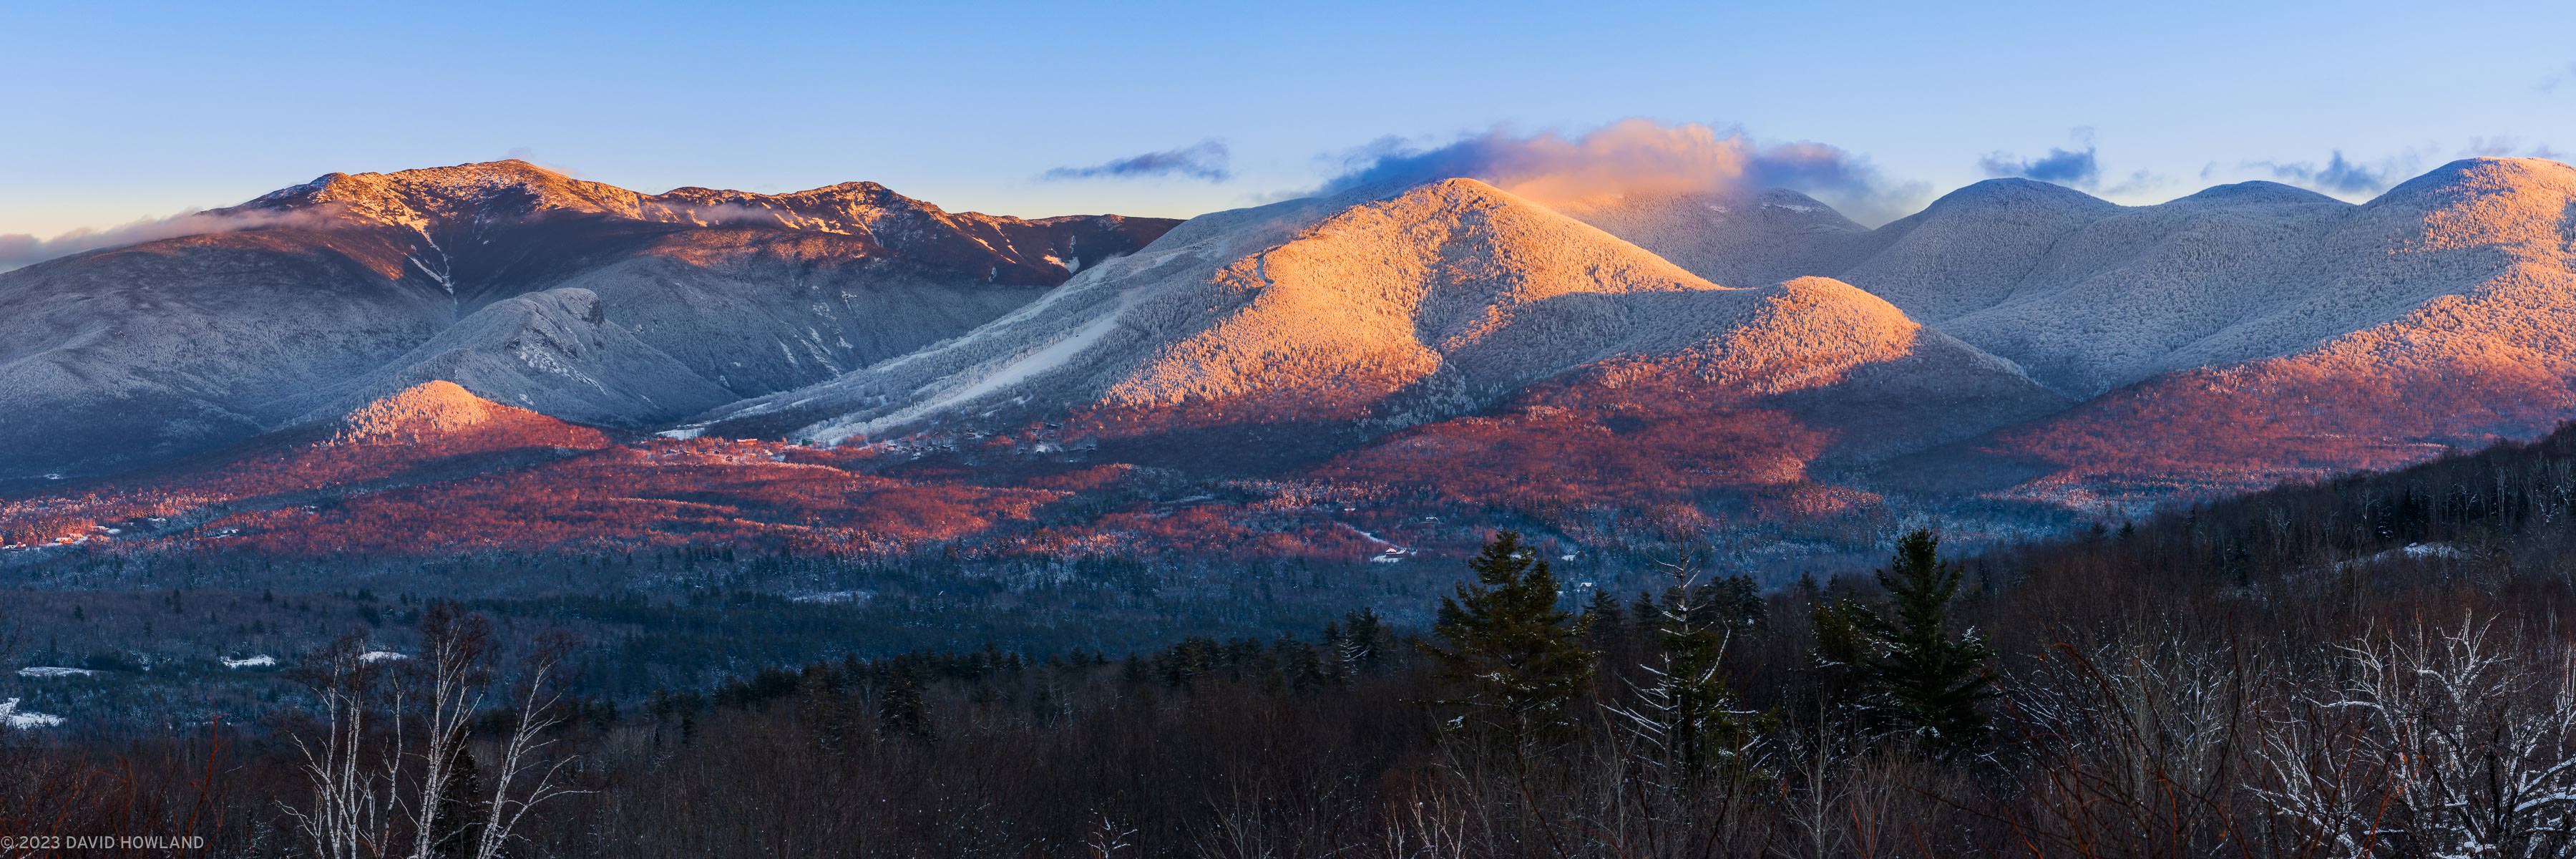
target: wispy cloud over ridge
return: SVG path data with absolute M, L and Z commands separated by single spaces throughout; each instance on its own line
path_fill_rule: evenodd
M 1229 149 L 1220 141 L 1211 139 L 1180 148 L 1137 155 L 1088 166 L 1069 166 L 1050 169 L 1040 176 L 1045 180 L 1118 179 L 1177 176 L 1219 183 L 1231 177 Z
M 1740 129 L 1721 129 L 1698 123 L 1668 124 L 1645 119 L 1627 119 L 1589 132 L 1520 134 L 1500 128 L 1423 148 L 1395 138 L 1384 138 L 1343 157 L 1343 171 L 1318 189 L 1327 193 L 1380 184 L 1402 184 L 1456 177 L 1477 178 L 1538 201 L 1558 203 L 1619 195 L 1670 193 L 1726 193 L 1781 187 L 1812 194 L 1861 221 L 1882 220 L 1900 213 L 1924 194 L 1921 186 L 1892 184 L 1862 158 L 1840 148 L 1819 142 L 1760 143 Z
M 2357 194 L 2374 194 L 2390 187 L 2395 179 L 2407 171 L 2393 163 L 2374 167 L 2348 159 L 2341 150 L 2334 150 L 2327 164 L 2319 166 L 2311 162 L 2275 162 L 2269 161 L 2247 162 L 2246 167 L 2263 169 L 2282 181 L 2303 185 L 2330 193 Z
M 74 254 L 184 236 L 230 232 L 267 227 L 286 227 L 312 223 L 319 215 L 306 211 L 257 212 L 253 211 L 222 213 L 191 211 L 163 218 L 146 218 L 107 228 L 79 228 L 46 239 L 29 234 L 0 234 L 0 272 Z
M 2081 150 L 2051 147 L 2046 155 L 2035 158 L 2024 158 L 2005 152 L 1995 152 L 1979 159 L 1979 168 L 1989 176 L 2025 178 L 2073 187 L 2090 188 L 2100 184 L 2101 174 L 2096 148 L 2089 130 L 2080 128 L 2074 133 Z
M 2544 142 L 2525 147 L 2517 138 L 2507 136 L 2472 136 L 2467 145 L 2456 153 L 2461 157 L 2530 157 L 2565 161 L 2568 154 L 2556 151 Z

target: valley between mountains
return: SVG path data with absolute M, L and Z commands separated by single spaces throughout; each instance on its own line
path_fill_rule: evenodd
M 1367 188 L 1172 221 L 1101 214 L 1027 220 L 947 211 L 866 182 L 775 196 L 692 188 L 645 195 L 512 162 L 324 178 L 218 212 L 239 228 L 65 257 L 1 274 L 0 389 L 19 417 L 0 429 L 0 563 L 88 578 L 156 559 L 591 557 L 723 552 L 1021 571 L 1063 562 L 1344 571 L 1371 581 L 1517 527 L 1572 567 L 1699 544 L 1774 581 L 1876 555 L 1897 527 L 1932 524 L 1973 545 L 2543 434 L 2576 414 L 2576 171 L 2551 160 L 2479 158 L 2448 164 L 2359 205 L 2260 181 L 2132 208 L 2027 179 L 1979 182 L 1874 230 L 1794 191 L 1537 201 L 1472 178 Z

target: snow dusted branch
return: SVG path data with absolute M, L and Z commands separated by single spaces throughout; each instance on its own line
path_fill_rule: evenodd
M 558 741 L 544 736 L 563 723 L 562 694 L 554 684 L 562 662 L 574 648 L 570 637 L 552 633 L 541 640 L 536 651 L 528 658 L 511 732 L 503 746 L 501 764 L 495 777 L 487 815 L 475 853 L 476 859 L 497 859 L 514 836 L 514 830 L 535 807 L 551 799 L 588 792 L 569 788 L 561 780 L 564 769 L 579 759 L 567 755 L 548 761 L 543 753 Z
M 2367 638 L 2342 653 L 2348 677 L 2323 694 L 2306 696 L 2277 715 L 2276 728 L 2258 751 L 2276 783 L 2254 792 L 2308 842 L 2341 857 L 2383 853 L 2445 857 L 2563 857 L 2576 841 L 2576 683 L 2569 682 L 2576 667 L 2563 645 L 2546 640 L 2521 653 L 2486 624 L 2468 618 L 2455 628 Z

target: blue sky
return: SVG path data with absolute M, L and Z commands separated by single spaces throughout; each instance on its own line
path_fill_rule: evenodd
M 2036 170 L 2129 203 L 2164 199 L 2227 180 L 2283 177 L 2353 197 L 2463 154 L 2576 152 L 2576 3 L 2511 3 L 2463 13 L 2420 3 L 2162 3 L 2107 10 L 2080 3 L 1985 3 L 1945 10 L 1914 4 L 931 4 L 520 4 L 9 4 L 0 7 L 0 68 L 14 96 L 0 110 L 0 232 L 43 235 L 232 203 L 330 171 L 388 170 L 517 156 L 645 192 L 692 184 L 778 192 L 866 178 L 947 207 L 1027 215 L 1104 211 L 1179 216 L 1270 199 L 1327 182 L 1367 145 L 1391 137 L 1425 148 L 1503 127 L 1509 135 L 1582 132 L 1630 117 L 1741 130 L 1765 144 L 1812 140 L 1845 150 L 1893 190 L 1924 197 L 1999 172 Z M 1080 170 L 1177 149 L 1177 172 Z

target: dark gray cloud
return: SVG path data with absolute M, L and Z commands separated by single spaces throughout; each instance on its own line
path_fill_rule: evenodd
M 263 227 L 288 227 L 317 222 L 323 216 L 310 212 L 245 212 L 225 214 L 194 211 L 163 218 L 147 218 L 112 227 L 75 229 L 46 239 L 29 234 L 0 234 L 0 272 L 73 254 L 183 236 L 239 231 Z
M 1340 157 L 1342 171 L 1316 189 L 1318 193 L 1455 178 L 1476 178 L 1544 203 L 1600 196 L 1653 193 L 1727 193 L 1777 187 L 1809 193 L 1860 221 L 1885 220 L 1922 200 L 1923 187 L 1890 183 L 1863 159 L 1835 146 L 1813 142 L 1759 143 L 1740 130 L 1632 119 L 1580 134 L 1521 134 L 1499 129 L 1431 146 L 1417 146 L 1398 138 L 1383 138 Z
M 1229 167 L 1230 153 L 1221 141 L 1207 140 L 1185 147 L 1122 158 L 1090 166 L 1053 168 L 1041 175 L 1044 180 L 1111 179 L 1179 176 L 1213 182 L 1222 182 L 1232 175 Z

